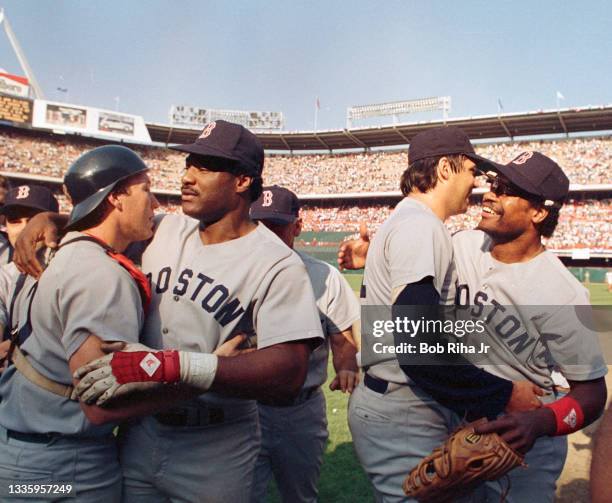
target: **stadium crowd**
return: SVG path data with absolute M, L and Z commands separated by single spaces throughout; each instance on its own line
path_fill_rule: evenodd
M 299 194 L 322 194 L 356 192 L 397 191 L 399 178 L 407 163 L 407 150 L 394 150 L 339 154 L 318 154 L 268 155 L 264 172 L 266 184 L 277 184 L 285 186 Z M 545 141 L 515 142 L 480 145 L 475 148 L 480 155 L 505 163 L 524 150 L 538 150 L 556 160 L 565 170 L 572 183 L 579 184 L 610 183 L 610 167 L 612 163 L 612 137 Z M 68 166 L 83 152 L 100 144 L 92 140 L 85 140 L 77 137 L 24 132 L 9 128 L 0 128 L 0 170 L 23 172 L 54 177 L 60 177 Z M 180 174 L 184 166 L 184 156 L 179 153 L 160 147 L 133 146 L 151 167 L 154 186 L 159 189 L 178 190 Z
M 276 184 L 283 185 L 300 194 L 322 194 L 350 192 L 380 192 L 397 191 L 399 178 L 407 163 L 407 151 L 394 150 L 330 155 L 324 154 L 268 155 L 264 172 L 264 181 L 266 185 Z M 70 164 L 83 152 L 100 145 L 97 140 L 0 127 L 0 171 L 41 175 L 59 179 Z M 515 142 L 479 145 L 476 150 L 483 156 L 505 163 L 524 150 L 538 150 L 555 159 L 566 171 L 572 183 L 585 184 L 612 183 L 612 137 L 546 141 Z M 563 210 L 557 231 L 547 244 L 552 249 L 570 249 L 587 246 L 593 250 L 612 250 L 612 199 L 607 199 L 571 200 Z M 305 231 L 327 231 L 338 232 L 357 229 L 360 221 L 366 221 L 374 231 L 389 215 L 391 205 L 371 201 L 349 205 L 333 202 L 309 203 L 304 206 L 303 214 Z M 147 146 L 130 146 L 139 153 L 150 167 L 154 188 L 175 191 L 179 190 L 180 175 L 184 166 L 184 155 L 164 148 Z M 474 227 L 478 221 L 479 209 L 475 204 L 466 214 L 449 220 L 448 225 L 451 231 Z M 161 196 L 162 209 L 171 212 L 180 211 L 178 198 L 170 196 Z M 60 204 L 63 212 L 69 208 L 67 200 L 60 194 Z
M 597 199 L 577 200 L 572 199 L 568 201 L 562 210 L 558 226 L 553 236 L 546 241 L 548 248 L 556 250 L 566 250 L 578 248 L 589 248 L 594 252 L 612 251 L 612 199 L 595 200 Z M 352 205 L 318 204 L 307 203 L 302 206 L 303 232 L 353 232 L 358 230 L 361 221 L 367 222 L 369 229 L 374 232 L 390 214 L 393 206 L 365 203 Z M 472 204 L 466 214 L 450 218 L 446 223 L 451 232 L 475 228 L 480 218 L 480 205 Z M 162 205 L 159 211 L 172 212 L 180 212 L 180 202 L 168 198 Z
M 558 226 L 553 236 L 546 243 L 550 249 L 563 250 L 578 248 L 590 248 L 592 252 L 612 251 L 612 199 L 594 200 L 596 199 L 578 200 L 571 199 L 562 209 Z M 317 232 L 328 231 L 356 231 L 361 221 L 367 222 L 370 229 L 375 230 L 389 215 L 391 208 L 387 205 L 356 205 L 326 206 L 308 204 L 304 206 L 302 212 L 304 223 L 304 230 Z M 451 232 L 475 228 L 480 218 L 480 206 L 476 204 L 470 206 L 466 214 L 453 217 L 446 222 Z

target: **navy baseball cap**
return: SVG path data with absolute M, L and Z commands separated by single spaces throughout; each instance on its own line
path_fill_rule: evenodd
M 11 188 L 7 193 L 4 204 L 0 209 L 0 214 L 5 214 L 9 211 L 19 208 L 24 208 L 35 209 L 41 211 L 46 211 L 59 212 L 59 205 L 57 200 L 51 191 L 47 188 L 42 186 L 22 184 Z
M 560 206 L 568 196 L 570 183 L 568 178 L 558 164 L 547 156 L 535 151 L 527 151 L 522 153 L 505 165 L 496 165 L 493 171 L 502 175 L 512 184 L 522 190 L 543 200 L 545 206 Z
M 236 162 L 248 175 L 262 176 L 264 157 L 263 145 L 256 136 L 241 125 L 221 120 L 217 120 L 206 125 L 194 143 L 170 147 L 175 150 L 205 157 L 217 158 Z
M 494 166 L 496 163 L 476 154 L 474 149 L 467 135 L 460 129 L 454 126 L 444 126 L 430 129 L 417 134 L 411 141 L 409 147 L 409 165 L 417 161 L 425 158 L 442 156 L 447 155 L 457 155 L 462 154 L 481 167 Z
M 250 217 L 254 220 L 268 220 L 278 224 L 286 224 L 293 223 L 299 215 L 300 203 L 295 193 L 283 187 L 274 184 L 273 186 L 263 187 L 262 194 L 256 201 L 252 203 L 250 210 Z

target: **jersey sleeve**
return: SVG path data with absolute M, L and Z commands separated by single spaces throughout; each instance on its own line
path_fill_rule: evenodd
M 545 319 L 539 328 L 540 336 L 536 354 L 539 360 L 549 365 L 554 365 L 563 375 L 568 380 L 582 381 L 596 379 L 607 374 L 607 366 L 604 360 L 591 306 L 587 305 L 566 305 L 558 307 L 550 316 Z
M 62 288 L 58 290 L 58 308 L 63 326 L 61 341 L 69 360 L 91 333 L 106 341 L 138 342 L 140 330 L 144 321 L 140 295 L 134 279 L 118 265 L 112 262 L 106 264 L 102 262 L 97 264 L 89 264 L 92 268 L 82 275 L 72 273 L 61 281 Z M 104 262 L 113 260 L 103 257 Z
M 360 305 L 354 293 L 346 280 L 339 271 L 332 267 L 329 267 L 328 295 L 327 302 L 326 322 L 328 334 L 339 333 L 351 327 L 353 323 L 360 319 Z
M 258 309 L 255 315 L 255 329 L 257 333 L 258 349 L 285 342 L 309 339 L 323 339 L 321 327 L 312 287 L 304 265 L 299 262 L 280 269 L 274 276 L 269 284 Z
M 409 224 L 398 225 L 390 234 L 387 239 L 386 247 L 387 261 L 389 265 L 391 288 L 395 289 L 411 283 L 415 283 L 428 276 L 436 278 L 436 257 L 438 253 L 437 247 L 446 245 L 447 240 L 436 232 L 436 226 L 431 222 L 423 220 L 420 224 L 413 220 Z

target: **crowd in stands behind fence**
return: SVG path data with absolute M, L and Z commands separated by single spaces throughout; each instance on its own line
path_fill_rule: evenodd
M 332 194 L 354 192 L 383 192 L 398 191 L 397 181 L 407 164 L 407 150 L 351 153 L 345 154 L 267 155 L 264 173 L 265 185 L 279 184 L 299 194 Z M 0 171 L 41 175 L 60 179 L 69 165 L 85 151 L 101 145 L 94 140 L 73 136 L 65 136 L 0 127 Z M 593 184 L 612 183 L 612 136 L 551 141 L 514 142 L 482 145 L 475 147 L 479 155 L 505 163 L 523 150 L 537 150 L 556 160 L 563 167 L 573 184 Z M 587 246 L 593 250 L 612 250 L 612 199 L 575 199 L 563 208 L 558 229 L 547 245 L 553 249 L 569 249 Z M 388 216 L 391 208 L 388 204 L 363 203 L 348 205 L 335 202 L 324 202 L 316 204 L 305 204 L 303 214 L 305 231 L 349 231 L 357 229 L 360 221 L 366 221 L 374 231 Z M 184 168 L 184 157 L 167 149 L 157 147 L 135 146 L 136 150 L 150 167 L 154 188 L 179 191 L 180 174 Z M 479 208 L 473 205 L 467 214 L 451 218 L 447 224 L 452 231 L 474 227 L 479 219 Z M 164 211 L 176 212 L 180 211 L 178 198 L 161 196 Z M 60 204 L 64 211 L 68 209 L 68 203 L 58 192 Z

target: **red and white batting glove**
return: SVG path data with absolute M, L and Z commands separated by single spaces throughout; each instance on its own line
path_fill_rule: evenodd
M 140 344 L 127 344 L 123 349 L 90 362 L 75 371 L 74 378 L 80 380 L 74 392 L 84 403 L 101 405 L 112 399 L 131 392 L 147 390 L 160 384 L 181 383 L 188 384 L 204 392 L 210 388 L 216 373 L 218 360 L 216 355 L 172 350 L 157 351 Z

